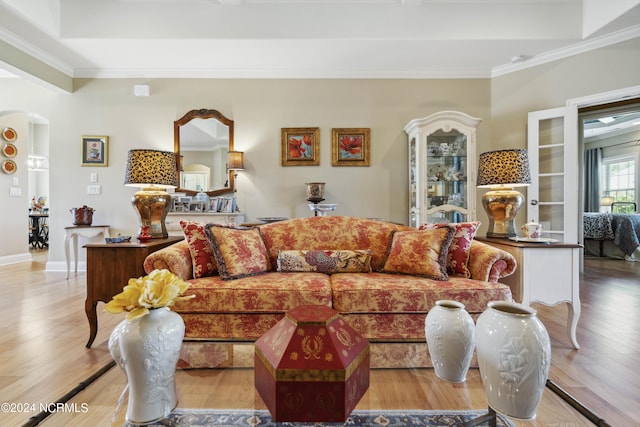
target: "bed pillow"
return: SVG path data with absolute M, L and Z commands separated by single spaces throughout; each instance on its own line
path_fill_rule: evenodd
M 453 228 L 446 227 L 429 230 L 394 231 L 382 272 L 414 275 L 443 281 L 448 279 L 446 266 L 447 250 L 453 238 L 454 232 Z
M 455 231 L 454 237 L 449 247 L 447 257 L 447 271 L 449 275 L 459 276 L 467 278 L 471 277 L 471 273 L 468 269 L 468 263 L 471 245 L 477 230 L 480 226 L 480 222 L 475 221 L 473 222 L 430 224 L 423 224 L 420 229 L 425 230 L 443 227 L 452 227 Z
M 213 224 L 208 224 L 205 230 L 213 250 L 220 277 L 224 280 L 229 280 L 261 274 L 271 270 L 266 247 L 258 228 L 239 229 Z
M 217 273 L 217 266 L 216 261 L 211 244 L 205 231 L 206 225 L 201 223 L 189 221 L 180 221 L 180 225 L 183 231 L 191 255 L 193 267 L 193 277 L 198 278 L 212 276 Z
M 371 250 L 279 250 L 277 259 L 278 271 L 285 272 L 316 272 L 328 274 L 339 273 L 366 273 L 371 272 L 371 258 L 372 254 Z

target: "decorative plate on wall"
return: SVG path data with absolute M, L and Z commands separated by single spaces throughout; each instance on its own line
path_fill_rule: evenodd
M 7 157 L 12 158 L 16 156 L 18 151 L 15 145 L 11 144 L 12 143 L 8 143 L 4 145 L 2 149 L 2 153 Z
M 9 127 L 3 129 L 2 134 L 3 137 L 6 141 L 11 142 L 15 141 L 17 137 L 17 132 L 13 129 Z
M 10 174 L 16 172 L 17 168 L 17 166 L 15 162 L 11 160 L 4 160 L 2 163 L 2 169 L 5 173 Z

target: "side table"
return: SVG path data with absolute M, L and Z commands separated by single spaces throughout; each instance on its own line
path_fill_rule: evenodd
M 77 225 L 65 227 L 65 238 L 64 243 L 67 272 L 66 277 L 68 280 L 70 271 L 70 250 L 69 245 L 73 242 L 74 270 L 75 274 L 77 274 L 78 260 L 78 245 L 77 240 L 79 235 L 86 238 L 91 238 L 102 234 L 105 238 L 110 237 L 109 232 L 109 225 Z
M 501 282 L 510 286 L 514 300 L 526 305 L 536 302 L 551 306 L 566 302 L 568 307 L 567 330 L 569 340 L 575 349 L 580 349 L 576 337 L 576 329 L 581 310 L 579 295 L 579 269 L 581 245 L 560 242 L 548 243 L 535 243 L 505 239 L 476 237 L 476 240 L 483 242 L 511 253 L 516 259 L 518 266 L 513 275 L 503 278 Z
M 164 239 L 155 239 L 145 243 L 121 243 L 87 244 L 83 246 L 87 249 L 87 297 L 85 301 L 85 311 L 90 325 L 90 337 L 85 347 L 90 348 L 96 336 L 98 326 L 96 308 L 99 301 L 106 303 L 111 300 L 114 295 L 120 293 L 130 278 L 136 278 L 146 275 L 142 264 L 149 254 L 182 240 L 183 236 L 171 236 Z

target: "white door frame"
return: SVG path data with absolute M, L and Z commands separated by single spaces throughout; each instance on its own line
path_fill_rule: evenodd
M 575 125 L 576 129 L 580 130 L 580 125 L 577 114 L 578 109 L 587 107 L 594 106 L 632 99 L 636 98 L 640 98 L 640 86 L 634 86 L 577 98 L 567 99 L 566 104 L 569 110 L 575 111 Z M 583 186 L 584 180 L 584 161 L 578 157 L 577 161 L 579 174 L 578 179 L 580 187 L 578 192 L 578 207 L 584 206 L 584 190 Z M 579 207 L 577 222 L 579 229 L 579 242 L 584 245 L 583 214 L 583 209 Z M 582 132 L 575 132 L 578 145 L 578 155 L 583 155 L 584 151 L 584 142 L 582 136 Z M 582 249 L 580 260 L 580 271 L 583 271 L 583 261 L 584 249 Z
M 566 105 L 571 110 L 576 111 L 575 124 L 577 130 L 580 126 L 578 120 L 577 113 L 577 109 L 636 98 L 640 98 L 640 85 L 607 92 L 567 100 Z M 581 186 L 578 192 L 578 206 L 583 206 L 584 202 L 584 188 L 582 187 L 584 180 L 584 163 L 581 158 L 576 159 L 579 166 L 579 185 Z M 580 229 L 579 235 L 580 243 L 584 244 L 583 237 L 583 208 L 578 209 L 578 222 Z M 581 137 L 582 131 L 574 135 L 578 138 L 578 152 L 580 156 L 584 153 L 584 143 Z

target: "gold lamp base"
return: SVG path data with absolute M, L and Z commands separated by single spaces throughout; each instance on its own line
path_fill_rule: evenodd
M 166 216 L 171 207 L 171 196 L 163 188 L 153 187 L 149 187 L 135 193 L 132 198 L 132 204 L 140 219 L 141 225 L 138 235 L 142 233 L 142 226 L 146 225 L 149 226 L 149 234 L 154 238 L 167 238 L 168 234 L 165 223 Z
M 482 198 L 482 204 L 489 218 L 489 225 L 486 237 L 495 238 L 505 238 L 517 236 L 514 225 L 514 221 L 517 214 L 524 202 L 524 196 L 519 192 L 508 187 L 499 187 L 486 192 Z

